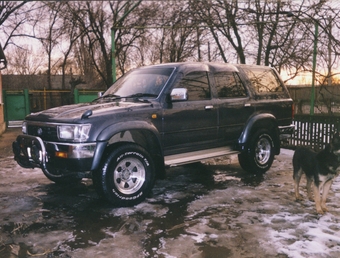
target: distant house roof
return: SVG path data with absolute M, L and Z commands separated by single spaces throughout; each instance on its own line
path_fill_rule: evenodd
M 7 68 L 7 61 L 1 45 L 0 46 L 0 70 Z

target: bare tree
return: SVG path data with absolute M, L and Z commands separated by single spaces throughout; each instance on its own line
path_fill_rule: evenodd
M 112 28 L 115 32 L 115 54 L 118 65 L 118 74 L 123 75 L 127 71 L 134 67 L 144 65 L 145 55 L 142 51 L 143 45 L 147 41 L 145 36 L 148 23 L 156 13 L 153 3 L 142 5 L 142 1 L 138 1 L 133 5 L 124 5 L 120 7 L 118 4 L 111 4 L 111 10 L 114 17 L 113 27 Z M 133 11 L 133 15 L 129 15 L 132 9 Z
M 35 55 L 31 55 L 34 51 L 32 47 L 30 46 L 23 46 L 20 48 L 15 48 L 7 58 L 8 63 L 12 64 L 6 69 L 6 73 L 10 74 L 27 75 L 31 75 L 38 74 L 39 72 L 42 68 L 43 64 L 43 60 Z
M 76 20 L 73 10 L 69 5 L 73 3 L 66 2 L 61 13 L 62 21 L 62 25 L 60 29 L 63 33 L 63 37 L 64 41 L 62 53 L 63 53 L 63 57 L 62 61 L 60 65 L 62 72 L 62 88 L 65 89 L 66 87 L 65 77 L 66 73 L 66 69 L 69 68 L 69 72 L 72 76 L 73 71 L 79 69 L 76 69 L 75 60 L 70 60 L 70 56 L 74 53 L 74 47 L 76 43 L 83 34 L 84 36 L 84 31 L 80 29 L 79 25 Z M 71 95 L 73 92 L 72 86 L 76 83 L 70 83 L 71 87 Z M 79 76 L 85 75 L 78 71 Z M 80 78 L 79 80 L 84 81 Z
M 26 13 L 26 14 L 30 11 L 27 9 L 22 10 L 22 8 L 28 1 L 1 1 L 0 4 L 0 25 L 2 26 L 2 30 L 7 37 L 4 44 L 3 45 L 3 49 L 7 49 L 5 48 L 10 44 L 14 44 L 13 40 L 11 42 L 13 35 L 14 37 L 17 32 L 18 28 L 24 24 L 27 20 L 27 15 L 21 15 Z M 7 24 L 5 24 L 6 22 L 7 20 Z
M 333 76 L 332 71 L 332 67 L 337 67 L 339 63 L 336 52 L 339 52 L 338 30 L 332 30 L 332 26 L 336 27 L 339 22 L 337 18 L 339 10 L 334 8 L 325 1 L 313 2 L 305 0 L 289 7 L 290 17 L 286 21 L 286 28 L 290 28 L 285 30 L 288 40 L 286 45 L 290 47 L 282 47 L 277 50 L 278 53 L 276 58 L 281 61 L 274 64 L 281 70 L 288 71 L 292 79 L 301 73 L 312 72 L 313 68 L 313 54 L 315 43 L 317 46 L 317 56 L 316 69 L 317 79 L 320 85 Z M 315 26 L 318 25 L 319 29 L 316 36 Z
M 123 38 L 124 34 L 122 27 L 123 22 L 127 19 L 128 15 L 141 1 L 99 1 L 89 2 L 77 2 L 72 8 L 74 17 L 76 20 L 82 35 L 80 41 L 77 45 L 90 54 L 78 59 L 88 62 L 87 57 L 91 57 L 91 66 L 93 66 L 96 72 L 103 82 L 108 88 L 112 83 L 112 59 L 110 34 L 112 26 L 116 27 L 115 49 L 118 56 L 123 45 L 119 41 Z M 76 52 L 81 53 L 81 50 Z
M 237 1 L 228 2 L 221 0 L 213 1 L 205 0 L 197 2 L 193 0 L 189 1 L 191 13 L 197 20 L 197 22 L 204 24 L 211 34 L 220 52 L 220 56 L 224 62 L 228 62 L 224 45 L 225 43 L 221 36 L 227 39 L 236 51 L 239 59 L 241 63 L 245 63 L 245 56 L 243 51 L 242 40 L 240 33 L 238 29 L 236 20 L 237 6 Z
M 324 64 L 323 66 L 328 67 L 328 73 L 327 77 L 329 77 L 331 66 L 336 63 L 335 56 L 331 62 L 330 52 L 339 53 L 339 41 L 330 28 L 338 26 L 337 16 L 339 11 L 332 8 L 331 4 L 326 1 L 315 1 L 305 0 L 297 2 L 283 1 L 264 1 L 258 0 L 246 1 L 203 0 L 199 1 L 190 1 L 191 15 L 206 26 L 210 32 L 224 62 L 252 63 L 275 66 L 279 71 L 288 71 L 289 75 L 293 78 L 301 72 L 312 71 L 312 59 L 314 39 L 313 28 L 313 24 L 318 23 L 321 29 L 318 36 L 320 42 L 318 52 L 322 58 L 319 62 Z M 234 59 L 231 52 L 237 54 L 237 60 Z M 331 21 L 332 26 L 328 25 Z
M 161 23 L 163 28 L 161 33 L 160 44 L 159 50 L 161 59 L 160 62 L 177 62 L 191 60 L 198 60 L 197 45 L 197 26 L 198 26 L 192 18 L 189 11 L 189 5 L 179 1 L 169 3 L 167 2 L 161 4 L 159 7 L 162 14 L 162 18 Z
M 51 74 L 53 66 L 59 61 L 57 60 L 55 61 L 52 56 L 54 48 L 59 44 L 59 40 L 63 32 L 60 28 L 62 20 L 60 14 L 62 10 L 63 3 L 53 2 L 46 2 L 43 7 L 45 11 L 40 13 L 42 14 L 40 17 L 43 22 L 35 26 L 36 34 L 35 33 L 36 38 L 40 41 L 43 47 L 46 52 L 48 61 L 47 62 L 47 68 L 46 72 L 47 76 L 47 88 L 50 89 L 52 88 L 51 78 Z M 44 24 L 44 26 L 41 25 Z
M 33 13 L 40 8 L 40 4 L 29 1 L 0 1 L 0 20 L 1 42 L 7 57 L 8 61 L 7 69 L 3 71 L 3 73 L 26 74 L 32 74 L 39 73 L 43 67 L 43 63 L 40 56 L 39 58 L 33 54 L 41 53 L 40 51 L 32 48 L 30 44 L 28 44 L 26 38 L 34 38 L 34 36 L 30 29 L 32 24 L 38 21 Z
M 95 87 L 102 85 L 107 88 L 112 82 L 112 62 L 111 31 L 115 31 L 114 48 L 118 75 L 122 74 L 134 67 L 147 64 L 193 60 L 198 61 L 202 60 L 271 65 L 281 72 L 285 71 L 292 79 L 303 72 L 310 72 L 312 68 L 312 58 L 315 39 L 314 24 L 319 24 L 317 65 L 323 69 L 318 69 L 317 76 L 319 83 L 328 82 L 336 75 L 334 67 L 339 66 L 340 29 L 339 8 L 334 8 L 334 3 L 327 1 L 304 0 L 300 1 L 226 0 L 149 1 L 133 0 L 110 1 L 28 2 L 0 2 L 6 12 L 0 13 L 0 21 L 3 25 L 1 29 L 6 38 L 6 50 L 19 53 L 14 47 L 23 49 L 22 54 L 27 50 L 27 45 L 18 40 L 13 41 L 14 37 L 27 37 L 40 40 L 46 52 L 46 69 L 49 74 L 56 72 L 63 74 L 72 73 L 83 77 Z M 29 72 L 23 70 L 18 68 L 15 72 Z M 44 11 L 36 12 L 37 8 L 44 8 Z M 30 72 L 38 72 L 33 68 Z M 62 86 L 66 87 L 65 79 Z

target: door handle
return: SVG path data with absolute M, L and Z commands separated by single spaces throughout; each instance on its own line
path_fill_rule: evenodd
M 205 110 L 209 110 L 213 109 L 213 105 L 207 105 L 206 107 L 205 105 Z
M 251 107 L 251 104 L 250 103 L 246 103 L 245 105 L 244 103 L 244 107 Z

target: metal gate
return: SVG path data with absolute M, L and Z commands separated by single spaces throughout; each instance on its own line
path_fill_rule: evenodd
M 21 126 L 21 121 L 24 120 L 25 116 L 29 114 L 30 112 L 29 98 L 29 94 L 27 89 L 26 89 L 22 91 L 3 91 L 4 107 L 5 107 L 4 112 L 5 121 L 7 122 L 8 127 Z
M 4 117 L 8 127 L 12 127 L 21 126 L 22 120 L 31 112 L 38 112 L 50 108 L 62 105 L 66 105 L 74 103 L 82 103 L 89 102 L 97 98 L 99 90 L 82 90 L 74 89 L 74 97 L 70 100 L 70 91 L 60 90 L 31 90 L 26 89 L 19 91 L 9 91 L 3 90 L 4 108 Z

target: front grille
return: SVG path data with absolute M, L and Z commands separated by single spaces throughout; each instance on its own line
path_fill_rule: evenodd
M 42 140 L 47 141 L 56 141 L 58 140 L 57 131 L 57 127 L 55 126 L 48 126 L 34 125 L 30 125 L 28 124 L 27 128 L 29 136 L 30 135 L 37 136 L 41 138 Z

